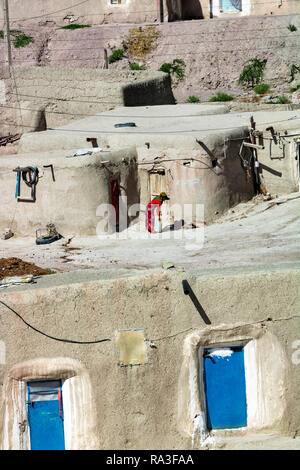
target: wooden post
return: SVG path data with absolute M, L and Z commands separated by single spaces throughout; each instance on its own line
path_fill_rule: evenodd
M 108 49 L 104 48 L 104 68 L 107 69 L 108 69 L 108 57 L 107 50 Z
M 158 4 L 159 17 L 159 21 L 162 23 L 164 22 L 164 7 L 163 0 L 157 0 Z
M 11 67 L 12 65 L 11 47 L 10 34 L 9 21 L 9 17 L 8 0 L 2 0 L 3 8 L 4 21 L 4 25 L 3 32 L 4 30 L 5 51 L 5 58 L 8 66 Z
M 251 146 L 253 149 L 253 169 L 255 181 L 255 188 L 257 193 L 262 192 L 265 196 L 267 193 L 267 191 L 263 185 L 260 178 L 259 173 L 258 164 L 259 166 L 257 155 L 257 149 L 265 147 L 263 146 L 256 145 L 256 139 L 254 133 L 256 127 L 253 116 L 251 116 L 250 121 L 251 128 L 250 133 Z M 250 144 L 247 145 L 250 146 Z

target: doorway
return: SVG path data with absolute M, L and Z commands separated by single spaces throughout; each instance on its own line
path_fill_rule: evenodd
M 166 176 L 165 169 L 158 169 L 152 170 L 149 174 L 149 180 L 150 200 L 152 200 L 160 195 L 161 192 L 165 192 L 169 197 L 168 190 L 167 180 Z M 161 209 L 161 217 L 163 226 L 170 224 L 170 210 L 169 201 L 167 200 L 162 204 Z
M 214 348 L 204 349 L 204 377 L 206 404 L 207 426 L 208 429 L 225 429 L 245 427 L 247 424 L 246 383 L 244 361 L 244 351 L 243 347 L 222 347 Z
M 115 213 L 115 228 L 116 232 L 119 232 L 119 212 L 120 214 L 119 207 L 120 187 L 119 179 L 114 179 L 110 181 L 110 191 L 111 203 L 114 209 Z
M 185 20 L 199 19 L 203 19 L 203 14 L 200 0 L 167 0 L 168 20 L 169 22 Z
M 52 380 L 48 381 L 27 382 L 27 395 L 28 417 L 28 421 L 30 433 L 30 446 L 31 450 L 65 450 L 64 424 L 63 409 L 62 386 L 61 380 Z

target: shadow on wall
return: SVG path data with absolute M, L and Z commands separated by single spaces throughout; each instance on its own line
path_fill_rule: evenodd
M 203 19 L 203 14 L 201 5 L 200 0 L 167 0 L 168 18 L 169 22 L 181 20 Z

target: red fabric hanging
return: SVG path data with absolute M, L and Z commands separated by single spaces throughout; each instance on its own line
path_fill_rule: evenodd
M 155 220 L 155 211 L 158 207 L 158 218 L 160 218 L 161 214 L 160 208 L 162 204 L 163 203 L 159 200 L 155 199 L 148 203 L 148 204 L 146 208 L 146 227 L 148 231 L 148 232 L 152 233 L 154 232 Z

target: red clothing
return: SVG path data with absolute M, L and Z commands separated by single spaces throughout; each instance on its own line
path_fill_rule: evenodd
M 162 201 L 155 199 L 148 203 L 148 204 L 146 208 L 146 227 L 149 232 L 154 232 L 155 218 L 155 211 L 158 207 L 158 217 L 160 220 L 161 213 L 160 208 L 162 204 Z

